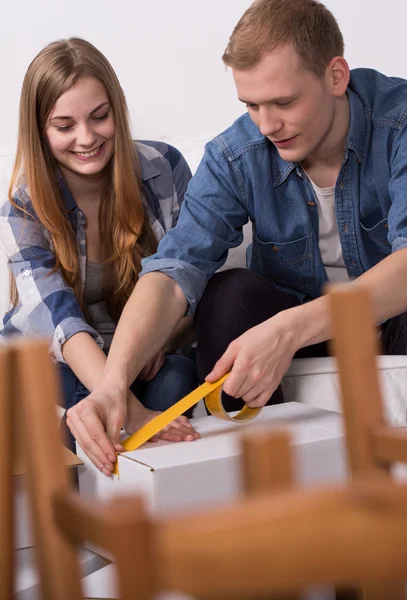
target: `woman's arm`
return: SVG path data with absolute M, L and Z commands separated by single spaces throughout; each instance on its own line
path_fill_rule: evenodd
M 192 317 L 184 317 L 174 330 L 167 341 L 162 351 L 166 354 L 171 354 L 184 347 L 189 345 L 196 340 L 196 333 Z

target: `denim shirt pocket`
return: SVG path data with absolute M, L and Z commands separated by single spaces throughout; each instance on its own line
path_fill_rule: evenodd
M 263 275 L 274 281 L 282 286 L 307 292 L 312 291 L 312 275 L 313 271 L 312 256 L 312 237 L 310 234 L 298 239 L 286 242 L 263 241 L 256 235 L 253 242 L 253 258 L 257 268 Z
M 388 239 L 388 219 L 386 218 L 380 221 L 372 227 L 366 227 L 360 222 L 361 229 L 363 238 L 369 255 L 374 256 L 377 261 L 381 260 L 391 253 L 391 245 Z

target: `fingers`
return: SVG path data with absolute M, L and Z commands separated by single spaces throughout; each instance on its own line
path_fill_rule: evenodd
M 78 443 L 96 467 L 103 471 L 107 476 L 112 473 L 114 463 L 116 459 L 116 453 L 104 430 L 102 423 L 96 415 L 87 415 L 86 425 L 76 412 L 72 413 L 70 408 L 67 414 L 67 424 Z
M 225 382 L 223 388 L 224 392 L 230 395 L 230 396 L 238 398 L 242 396 L 241 390 L 247 387 L 246 392 L 250 389 L 250 382 L 248 378 L 249 372 L 249 365 L 247 361 L 243 358 L 237 357 L 233 365 L 233 367 L 229 376 Z
M 182 415 L 175 420 L 176 421 L 187 427 L 194 437 L 194 439 L 197 439 L 201 437 L 199 433 L 195 430 L 186 416 Z
M 236 347 L 233 342 L 229 346 L 226 351 L 222 356 L 216 363 L 213 369 L 207 376 L 205 380 L 211 383 L 215 382 L 228 372 L 232 367 L 237 355 L 237 351 Z
M 121 448 L 123 448 L 120 443 L 120 433 L 122 425 L 124 421 L 124 415 L 116 412 L 111 411 L 111 413 L 107 416 L 106 431 L 107 436 L 111 443 L 111 444 L 116 451 L 121 451 Z
M 192 441 L 201 437 L 199 433 L 193 429 L 186 416 L 180 416 L 162 429 L 162 430 L 152 437 L 150 441 L 164 440 L 173 442 L 188 441 Z
M 266 390 L 260 394 L 252 400 L 248 402 L 247 401 L 247 406 L 251 408 L 255 408 L 260 407 L 264 407 L 270 398 L 272 393 L 269 392 L 269 390 Z

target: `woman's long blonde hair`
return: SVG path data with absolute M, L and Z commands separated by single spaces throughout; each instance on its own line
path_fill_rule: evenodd
M 125 96 L 115 73 L 107 59 L 90 43 L 77 37 L 48 44 L 35 58 L 30 65 L 25 76 L 21 93 L 17 153 L 9 190 L 9 200 L 18 210 L 25 210 L 13 200 L 14 191 L 24 180 L 28 187 L 34 210 L 40 222 L 51 234 L 56 258 L 54 270 L 60 269 L 68 285 L 73 288 L 80 305 L 84 310 L 82 286 L 79 270 L 79 259 L 76 235 L 70 222 L 57 178 L 58 165 L 51 153 L 43 136 L 48 117 L 58 98 L 74 85 L 80 77 L 89 76 L 96 78 L 105 86 L 109 99 L 115 126 L 114 153 L 106 169 L 106 188 L 102 199 L 99 216 L 100 232 L 103 242 L 105 273 L 109 310 L 114 319 L 118 318 L 137 281 L 141 266 L 141 258 L 155 252 L 156 241 L 143 206 L 141 169 L 130 131 L 128 114 Z M 19 300 L 14 280 L 11 287 L 11 301 L 14 306 Z

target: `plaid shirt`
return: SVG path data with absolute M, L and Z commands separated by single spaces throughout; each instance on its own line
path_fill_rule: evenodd
M 16 204 L 28 211 L 29 217 L 8 202 L 0 207 L 0 243 L 8 258 L 8 265 L 16 281 L 20 303 L 3 317 L 0 339 L 4 341 L 9 335 L 20 334 L 34 336 L 46 336 L 52 339 L 51 352 L 57 362 L 64 362 L 61 346 L 76 333 L 83 331 L 89 333 L 102 348 L 102 338 L 86 321 L 72 290 L 65 282 L 60 271 L 51 273 L 55 263 L 55 255 L 50 234 L 38 220 L 32 206 L 27 186 L 21 185 L 16 192 L 14 199 Z M 161 239 L 167 231 L 176 225 L 180 208 L 191 173 L 185 160 L 178 150 L 162 142 L 135 142 L 141 166 L 145 208 L 157 240 Z M 71 224 L 76 234 L 78 254 L 80 258 L 80 274 L 84 290 L 86 281 L 86 218 L 77 205 L 65 182 L 62 178 L 60 185 Z

